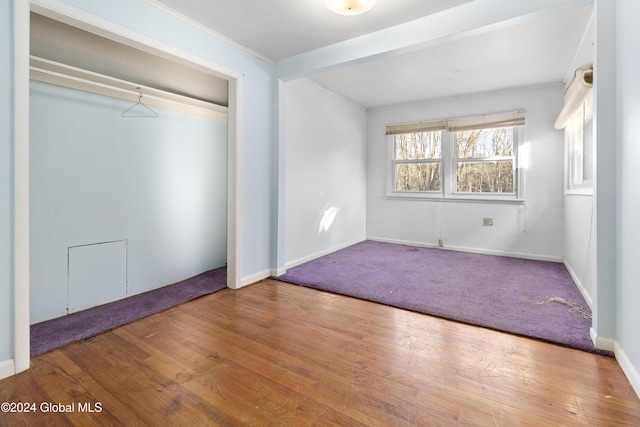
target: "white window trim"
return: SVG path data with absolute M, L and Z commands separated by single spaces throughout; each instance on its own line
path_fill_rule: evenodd
M 408 191 L 394 190 L 395 186 L 395 172 L 397 164 L 418 163 L 439 163 L 442 174 L 444 154 L 439 160 L 429 159 L 409 160 L 397 161 L 394 154 L 395 148 L 395 135 L 387 135 L 388 160 L 387 163 L 391 167 L 387 167 L 388 174 L 387 175 L 388 180 L 387 189 L 387 197 L 394 198 L 414 198 L 418 199 L 433 198 L 442 198 L 442 187 L 445 182 L 441 182 L 441 191 Z
M 505 203 L 514 203 L 519 204 L 524 203 L 524 173 L 526 169 L 522 167 L 521 163 L 524 138 L 524 126 L 514 126 L 514 156 L 509 156 L 514 159 L 514 193 L 459 193 L 455 191 L 456 185 L 456 176 L 455 172 L 457 159 L 454 154 L 455 132 L 447 129 L 442 130 L 442 140 L 440 165 L 441 171 L 441 191 L 403 191 L 395 190 L 395 167 L 397 163 L 394 156 L 395 143 L 393 134 L 388 134 L 386 139 L 387 147 L 387 186 L 386 195 L 387 199 L 408 200 L 424 200 L 433 201 L 456 202 Z M 438 162 L 429 159 L 415 161 L 415 163 L 429 163 Z M 444 119 L 437 122 L 445 122 L 448 120 Z M 393 127 L 399 127 L 404 125 L 394 125 Z M 523 110 L 517 113 L 524 114 Z M 467 120 L 465 119 L 452 119 L 456 120 Z
M 520 151 L 523 130 L 522 126 L 513 126 L 513 144 L 514 156 L 502 156 L 494 158 L 499 160 L 513 159 L 513 171 L 514 177 L 513 181 L 514 189 L 513 193 L 476 193 L 458 192 L 454 190 L 457 186 L 457 176 L 456 174 L 458 158 L 451 152 L 451 164 L 447 171 L 450 176 L 449 193 L 444 196 L 459 199 L 485 200 L 487 199 L 504 201 L 509 200 L 521 200 L 521 188 L 520 177 L 522 168 L 520 167 L 519 160 L 521 156 Z M 455 142 L 455 132 L 451 132 L 448 136 L 450 140 L 447 145 L 449 150 L 454 150 Z M 491 161 L 492 157 L 483 159 L 472 159 L 475 161 Z
M 582 181 L 581 183 L 574 183 L 572 176 L 574 169 L 573 144 L 571 140 L 572 132 L 571 122 L 575 119 L 576 115 L 580 114 L 584 114 L 583 109 L 587 101 L 584 101 L 582 105 L 574 113 L 568 120 L 564 129 L 565 143 L 565 195 L 578 195 L 593 196 L 593 178 L 585 180 L 583 179 L 584 175 L 583 165 L 580 164 L 579 171 Z M 582 144 L 581 153 L 581 163 L 584 163 L 585 148 L 584 141 L 584 122 L 582 122 L 581 137 L 580 143 Z M 593 151 L 593 140 L 591 147 Z

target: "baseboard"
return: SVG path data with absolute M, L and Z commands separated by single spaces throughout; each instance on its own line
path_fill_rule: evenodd
M 574 283 L 580 292 L 590 309 L 592 309 L 592 298 L 587 292 L 582 282 L 579 278 L 575 273 L 569 264 L 565 261 L 563 261 L 565 267 L 569 273 Z
M 13 359 L 11 359 L 4 361 L 0 362 L 0 379 L 2 379 L 15 375 L 15 363 Z
M 318 258 L 329 254 L 353 245 L 364 241 L 364 239 L 360 239 L 339 245 L 326 250 L 321 251 L 298 259 L 287 263 L 286 262 L 284 272 L 278 275 L 286 274 L 286 269 L 295 267 Z M 278 272 L 282 272 L 281 268 Z
M 432 244 L 427 244 L 427 243 L 404 240 L 385 238 L 381 237 L 367 236 L 367 240 L 385 243 L 389 243 L 396 244 L 412 246 L 416 247 L 433 248 L 439 248 L 439 246 Z M 444 249 L 443 247 L 439 249 Z
M 286 268 L 283 268 L 279 269 L 272 269 L 272 277 L 278 277 L 282 275 L 286 274 L 287 270 Z
M 636 368 L 630 360 L 624 351 L 616 341 L 614 344 L 614 353 L 617 361 L 623 371 L 628 379 L 632 387 L 640 399 L 640 374 Z
M 590 336 L 593 343 L 595 347 L 599 349 L 613 352 L 616 344 L 614 340 L 607 338 L 599 337 L 596 332 L 592 327 L 590 330 Z
M 439 247 L 438 245 L 412 241 L 367 236 L 367 240 L 376 241 L 386 243 L 400 244 L 405 245 L 418 247 L 433 248 L 460 252 L 507 257 L 540 261 L 562 263 L 563 261 L 562 257 L 549 256 L 545 255 L 512 252 L 473 248 L 450 246 Z
M 241 288 L 258 282 L 267 278 L 272 277 L 272 271 L 273 270 L 269 269 L 252 275 L 241 278 Z

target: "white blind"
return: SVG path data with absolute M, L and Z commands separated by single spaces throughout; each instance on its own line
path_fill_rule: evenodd
M 524 126 L 525 122 L 525 110 L 521 110 L 517 111 L 489 114 L 477 116 L 449 119 L 448 130 L 453 132 L 480 129 L 486 129 L 504 127 Z
M 447 129 L 447 120 L 428 121 L 421 122 L 391 125 L 386 125 L 386 134 L 391 135 L 411 133 L 424 132 L 443 130 Z
M 435 121 L 427 121 L 402 124 L 386 125 L 386 135 L 393 135 L 407 133 L 426 132 L 430 131 L 447 130 L 452 132 L 479 129 L 485 129 L 502 127 L 525 126 L 525 110 L 519 110 L 517 111 L 505 112 L 458 118 L 443 119 Z
M 559 130 L 566 127 L 572 115 L 580 108 L 592 91 L 593 83 L 593 70 L 592 66 L 576 69 L 574 77 L 565 91 L 564 98 L 564 105 L 554 125 L 554 128 Z

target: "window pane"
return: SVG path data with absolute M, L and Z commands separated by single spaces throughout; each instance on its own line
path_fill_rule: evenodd
M 394 136 L 395 142 L 395 159 L 402 160 L 440 159 L 441 155 L 441 131 L 423 132 L 407 134 L 402 134 Z
M 593 178 L 593 104 L 592 106 L 593 96 L 589 96 L 584 104 L 584 114 L 583 137 L 584 140 L 582 153 L 583 159 L 583 172 L 582 181 L 591 181 Z
M 440 191 L 440 163 L 412 163 L 410 164 L 397 164 L 395 176 L 395 191 Z
M 456 156 L 461 159 L 474 158 L 487 158 L 501 156 L 513 156 L 513 127 L 505 127 L 501 128 L 495 128 L 456 132 Z
M 457 162 L 457 192 L 470 193 L 513 193 L 514 189 L 513 178 L 514 180 L 513 165 L 513 160 L 509 160 L 478 162 Z
M 568 151 L 569 157 L 568 163 L 569 169 L 568 175 L 570 188 L 583 183 L 583 177 L 584 173 L 583 169 L 584 163 L 583 153 L 584 143 L 584 109 L 582 105 L 577 112 L 571 117 L 565 129 L 565 136 L 569 147 Z

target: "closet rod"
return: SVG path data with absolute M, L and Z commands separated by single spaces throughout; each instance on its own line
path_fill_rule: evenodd
M 168 108 L 218 120 L 227 121 L 227 107 L 198 100 L 133 83 L 69 66 L 38 58 L 32 56 L 32 59 L 45 65 L 51 65 L 57 68 L 67 69 L 77 74 L 83 74 L 89 77 L 94 77 L 124 86 L 141 87 L 145 92 L 144 99 L 151 105 Z M 32 79 L 82 90 L 82 85 L 98 88 L 118 98 L 135 101 L 139 96 L 137 89 L 129 89 L 112 84 L 100 82 L 92 79 L 31 65 Z M 167 93 L 167 97 L 154 95 Z M 104 95 L 104 92 L 96 92 Z
M 136 90 L 131 90 L 97 82 L 90 80 L 61 73 L 32 66 L 30 68 L 31 71 L 39 72 L 48 75 L 59 77 L 64 79 L 92 85 L 97 87 L 101 87 L 109 90 L 113 90 L 132 95 L 137 98 L 139 95 Z M 174 101 L 159 98 L 149 95 L 145 95 L 145 97 L 152 98 L 175 103 Z

